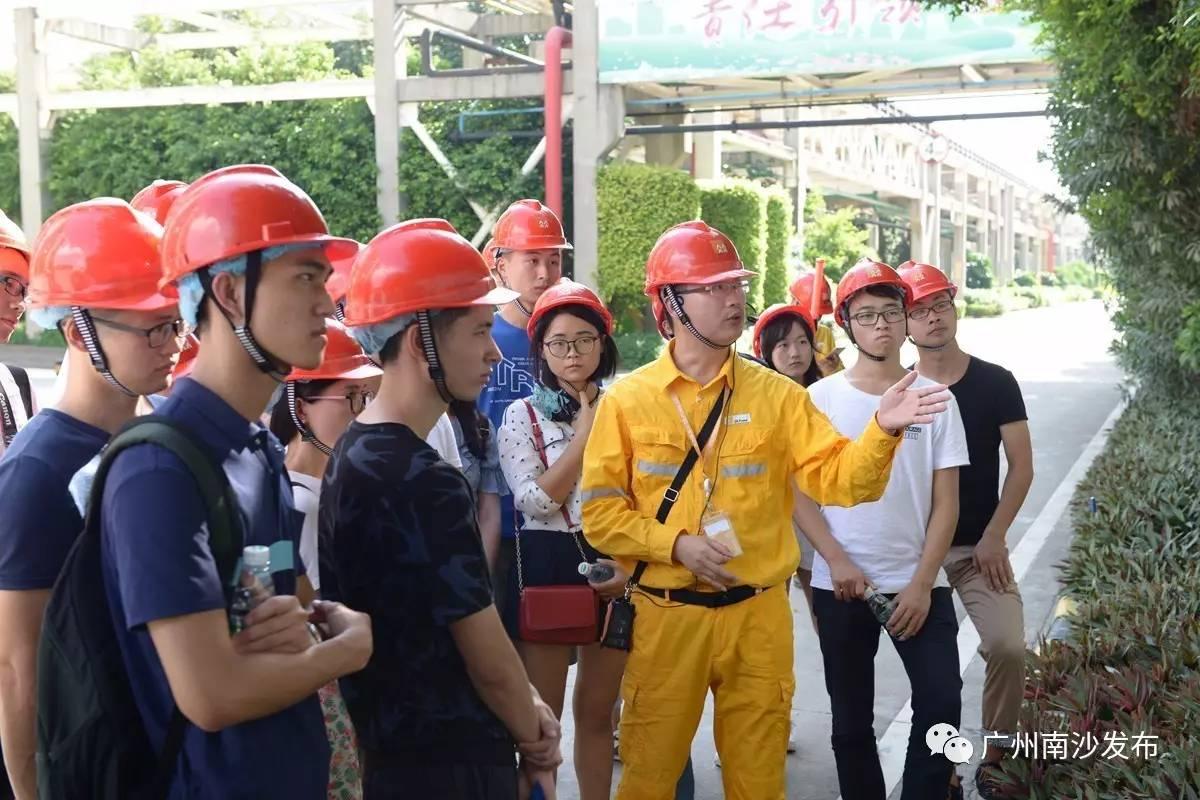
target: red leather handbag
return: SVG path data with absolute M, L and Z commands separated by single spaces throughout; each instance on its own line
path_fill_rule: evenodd
M 524 586 L 520 536 L 520 525 L 517 529 L 516 556 L 520 595 L 518 621 L 521 640 L 528 642 L 565 645 L 585 645 L 597 642 L 599 634 L 599 596 L 589 585 Z M 544 466 L 548 465 L 542 432 L 531 404 L 526 399 L 525 404 L 531 421 L 537 452 Z M 576 533 L 565 533 L 573 538 L 583 560 L 587 560 Z M 561 510 L 568 527 L 573 527 L 567 508 Z

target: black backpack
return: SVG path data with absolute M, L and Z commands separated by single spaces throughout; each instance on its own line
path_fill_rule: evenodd
M 115 457 L 129 447 L 150 442 L 173 452 L 194 476 L 206 504 L 210 546 L 229 601 L 230 584 L 241 551 L 242 537 L 237 500 L 223 470 L 199 445 L 193 433 L 166 418 L 151 415 L 132 420 L 115 435 L 104 451 L 91 489 L 84 530 L 71 549 L 51 595 L 44 618 L 38 657 L 37 714 L 37 767 L 39 800 L 162 800 L 168 793 L 188 723 L 177 707 L 173 710 L 162 751 L 157 753 L 151 745 L 134 698 L 114 626 L 102 576 L 101 506 L 107 474 Z

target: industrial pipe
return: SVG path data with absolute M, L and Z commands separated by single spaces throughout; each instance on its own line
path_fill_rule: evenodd
M 943 114 L 884 117 L 869 117 L 799 120 L 788 120 L 715 123 L 626 126 L 625 135 L 645 135 L 728 131 L 732 132 L 783 129 L 911 124 L 924 124 L 947 121 L 967 121 L 1045 116 L 1046 110 L 987 112 L 961 114 Z
M 561 220 L 563 216 L 562 140 L 563 136 L 562 104 L 563 76 L 562 51 L 564 46 L 570 46 L 573 40 L 571 31 L 560 26 L 554 26 L 548 32 L 545 39 L 545 112 L 544 119 L 546 147 L 545 156 L 545 203 Z

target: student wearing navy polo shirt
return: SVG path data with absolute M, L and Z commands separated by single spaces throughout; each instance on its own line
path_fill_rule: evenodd
M 497 431 L 502 426 L 505 411 L 513 402 L 530 396 L 537 385 L 535 361 L 526 327 L 535 304 L 544 291 L 562 278 L 563 252 L 573 247 L 566 239 L 562 224 L 552 210 L 536 200 L 524 199 L 513 203 L 498 219 L 493 230 L 493 238 L 485 248 L 486 261 L 500 284 L 518 295 L 513 301 L 505 304 L 495 313 L 492 334 L 501 356 L 478 400 L 478 409 L 487 416 Z M 503 607 L 505 587 L 514 552 L 515 513 L 512 494 L 500 496 L 501 538 L 498 555 L 490 565 L 498 607 Z
M 295 596 L 304 573 L 298 554 L 300 519 L 293 506 L 281 445 L 258 421 L 283 375 L 292 368 L 317 368 L 325 345 L 325 318 L 334 311 L 323 285 L 345 241 L 330 237 L 320 212 L 303 191 L 270 167 L 242 166 L 220 169 L 197 180 L 177 200 L 162 241 L 165 279 L 179 286 L 181 314 L 195 323 L 202 345 L 190 378 L 180 381 L 156 413 L 189 427 L 223 468 L 238 498 L 244 544 L 269 546 L 275 593 L 248 616 L 248 628 L 231 639 L 222 585 L 208 542 L 204 502 L 188 469 L 170 453 L 151 444 L 132 448 L 115 459 L 103 492 L 103 574 L 116 631 L 138 708 L 153 746 L 160 748 L 175 707 L 190 721 L 173 775 L 171 800 L 274 798 L 324 800 L 329 772 L 329 748 L 316 691 L 326 683 L 362 668 L 371 653 L 370 619 L 335 603 L 314 603 L 331 637 L 315 644 L 308 627 L 309 613 Z
M 70 206 L 48 218 L 33 246 L 28 300 L 32 318 L 44 328 L 59 327 L 68 343 L 69 380 L 57 407 L 39 412 L 15 438 L 0 464 L 0 495 L 10 500 L 0 518 L 0 691 L 0 731 L 6 763 L 17 798 L 36 798 L 36 658 L 44 610 L 52 587 L 84 523 L 67 489 L 72 476 L 103 447 L 112 433 L 133 416 L 137 396 L 160 391 L 166 384 L 182 331 L 174 296 L 159 292 L 161 226 L 122 201 L 106 197 Z
M 326 473 L 319 512 L 319 556 L 322 595 L 371 613 L 378 645 L 366 669 L 340 682 L 364 752 L 363 799 L 517 800 L 520 780 L 537 781 L 553 799 L 553 770 L 559 762 L 559 727 L 552 711 L 538 699 L 496 612 L 472 492 L 464 474 L 445 463 L 424 439 L 453 400 L 474 400 L 500 356 L 490 336 L 494 304 L 513 300 L 514 292 L 495 289 L 480 254 L 444 220 L 411 220 L 384 230 L 367 246 L 354 266 L 345 319 L 366 352 L 378 355 L 384 371 L 379 394 L 339 440 Z

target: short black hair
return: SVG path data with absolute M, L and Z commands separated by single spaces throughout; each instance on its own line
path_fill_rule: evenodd
M 285 447 L 301 434 L 291 417 L 285 390 L 281 395 L 271 411 L 269 423 L 269 429 Z M 298 400 L 320 395 L 337 381 L 331 380 L 315 380 L 313 381 L 296 382 L 295 393 Z
M 599 383 L 614 376 L 619 363 L 619 353 L 616 344 L 599 314 L 592 309 L 581 305 L 564 305 L 550 310 L 539 320 L 531 339 L 530 355 L 535 360 L 538 381 L 549 388 L 556 390 L 561 388 L 556 377 L 551 370 L 544 356 L 543 347 L 546 332 L 551 322 L 558 316 L 567 312 L 594 326 L 600 336 L 602 351 L 597 368 L 588 378 L 589 382 Z
M 779 371 L 773 362 L 773 350 L 790 332 L 793 323 L 799 324 L 807 339 L 813 354 L 812 361 L 802 377 L 801 384 L 807 388 L 823 377 L 817 362 L 814 335 L 807 322 L 800 314 L 787 313 L 782 314 L 768 322 L 761 333 L 761 347 L 762 357 L 767 366 L 774 370 Z
M 415 319 L 410 325 L 406 326 L 388 339 L 378 355 L 381 365 L 392 363 L 398 358 L 402 336 L 416 323 Z M 470 308 L 456 308 L 443 310 L 433 315 L 431 326 L 434 333 L 442 333 L 455 321 L 469 313 Z

